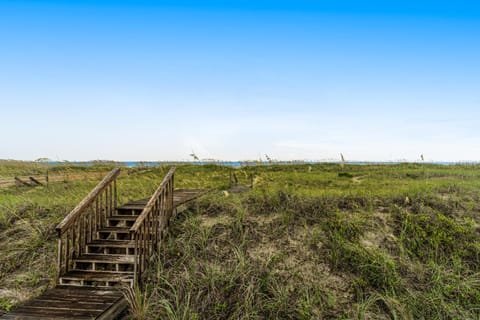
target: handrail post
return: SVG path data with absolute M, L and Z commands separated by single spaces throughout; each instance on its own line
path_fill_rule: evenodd
M 134 273 L 134 280 L 133 285 L 136 286 L 138 282 L 138 275 L 137 277 L 138 271 L 138 241 L 137 234 L 134 234 Z
M 114 211 L 117 207 L 117 199 L 118 201 L 117 192 L 117 183 L 116 178 L 113 182 L 114 196 Z
M 63 245 L 62 247 L 62 242 L 61 235 L 58 240 L 58 247 L 57 258 L 57 262 L 58 274 L 61 274 L 62 270 L 62 258 L 61 260 Z

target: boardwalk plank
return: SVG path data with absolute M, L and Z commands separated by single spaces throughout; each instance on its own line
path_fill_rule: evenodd
M 103 313 L 119 301 L 123 299 L 122 295 L 119 291 L 110 289 L 102 289 L 79 287 L 60 286 L 48 290 L 42 295 L 34 299 L 29 301 L 12 312 L 1 317 L 1 319 L 69 319 L 94 319 Z

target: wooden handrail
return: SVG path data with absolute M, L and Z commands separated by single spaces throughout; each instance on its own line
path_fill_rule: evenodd
M 57 225 L 56 229 L 59 237 L 73 224 L 75 220 L 95 199 L 120 173 L 120 168 L 115 168 L 76 206 L 63 220 L 62 222 Z
M 164 178 L 161 183 L 152 196 L 145 207 L 140 215 L 136 220 L 136 221 L 129 231 L 132 233 L 137 232 L 141 226 L 143 222 L 148 215 L 149 213 L 152 209 L 156 201 L 159 197 L 167 184 L 173 176 L 176 169 L 175 167 L 172 167 Z
M 134 242 L 135 257 L 134 264 L 134 284 L 139 284 L 146 271 L 154 252 L 158 251 L 158 247 L 164 230 L 173 214 L 173 208 L 174 178 L 175 167 L 172 167 L 150 199 L 140 215 L 136 220 L 135 224 L 130 228 L 131 238 Z
M 98 231 L 108 225 L 108 218 L 113 215 L 117 205 L 117 186 L 116 179 L 120 172 L 120 168 L 115 168 L 70 212 L 56 228 L 58 235 L 58 269 L 59 275 L 65 274 L 74 267 L 73 261 L 86 251 L 86 244 L 98 238 Z

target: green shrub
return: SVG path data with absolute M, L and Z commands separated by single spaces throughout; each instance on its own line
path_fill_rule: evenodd
M 397 232 L 401 243 L 409 255 L 417 258 L 425 262 L 431 260 L 438 262 L 448 262 L 454 257 L 458 257 L 471 263 L 478 266 L 480 254 L 479 239 L 474 229 L 474 222 L 466 219 L 457 221 L 456 219 L 448 217 L 441 213 L 435 212 L 428 214 L 414 214 L 406 212 L 396 212 L 396 218 L 398 225 Z

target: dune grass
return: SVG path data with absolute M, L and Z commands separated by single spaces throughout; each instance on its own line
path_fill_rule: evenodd
M 177 218 L 162 246 L 142 292 L 131 293 L 141 302 L 138 314 L 147 319 L 478 319 L 480 315 L 480 228 L 480 167 L 468 165 L 448 166 L 415 164 L 358 166 L 350 165 L 321 164 L 315 165 L 265 166 L 235 169 L 240 182 L 248 185 L 250 173 L 254 175 L 254 189 L 240 195 L 220 191 L 228 188 L 230 168 L 209 165 L 178 167 L 175 180 L 177 188 L 214 188 L 218 191 L 196 201 L 189 210 Z M 0 190 L 0 308 L 6 311 L 55 283 L 55 257 L 56 243 L 54 227 L 98 181 L 93 179 L 52 183 L 47 187 L 11 187 Z M 168 167 L 125 169 L 119 179 L 120 202 L 147 197 L 156 189 Z M 86 168 L 71 166 L 71 172 L 80 172 Z

